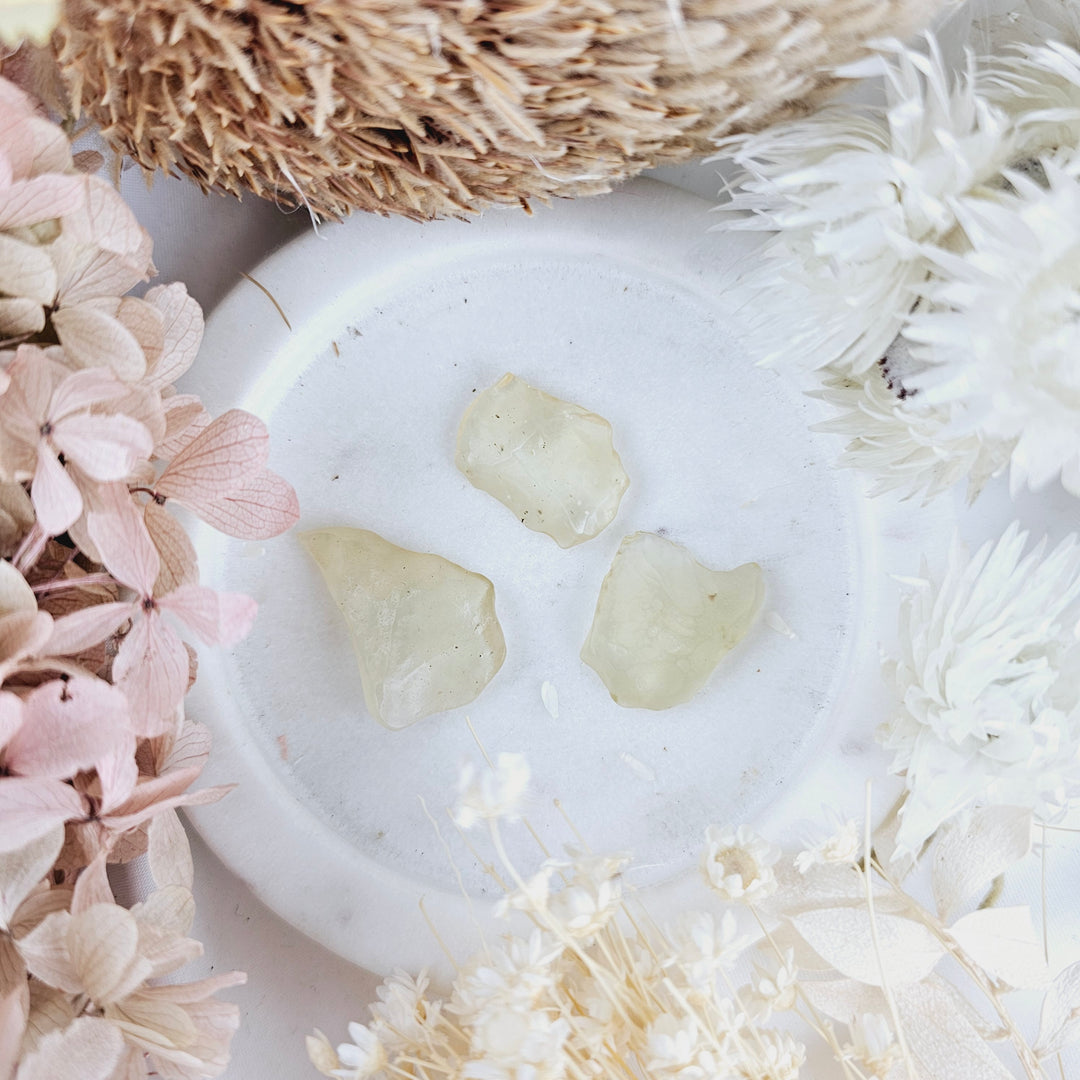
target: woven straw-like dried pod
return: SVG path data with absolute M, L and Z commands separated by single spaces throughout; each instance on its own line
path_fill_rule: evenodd
M 147 169 L 180 169 L 206 188 L 245 189 L 335 217 L 358 208 L 425 218 L 546 197 L 595 193 L 645 168 L 708 152 L 712 136 L 802 111 L 818 99 L 829 81 L 822 68 L 857 58 L 869 39 L 906 34 L 928 18 L 940 0 L 293 0 L 68 0 L 54 46 L 74 102 L 99 122 L 108 138 Z

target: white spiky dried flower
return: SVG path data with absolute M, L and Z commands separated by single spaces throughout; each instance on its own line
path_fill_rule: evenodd
M 880 740 L 894 755 L 891 770 L 904 776 L 907 788 L 897 840 L 897 854 L 915 854 L 940 825 L 966 805 L 990 803 L 1029 807 L 1049 816 L 1061 809 L 1080 786 L 1080 680 L 1077 676 L 1077 602 L 1080 597 L 1080 545 L 1073 534 L 1048 553 L 1045 539 L 1024 555 L 1028 535 L 1014 523 L 996 543 L 987 542 L 973 557 L 955 540 L 943 572 L 935 576 L 924 563 L 920 577 L 906 582 L 908 591 L 901 604 L 899 659 L 885 663 L 886 677 L 894 687 L 899 705 L 896 715 L 879 730 Z
M 526 792 L 530 777 L 529 767 L 524 755 L 517 753 L 500 753 L 494 765 L 489 768 L 479 768 L 472 762 L 466 761 L 461 768 L 458 781 L 458 800 L 453 813 L 454 822 L 462 829 L 469 829 L 482 820 L 496 821 L 500 819 L 515 820 L 519 815 L 520 803 Z
M 839 104 L 808 117 L 720 142 L 721 154 L 731 157 L 747 176 L 723 210 L 722 228 L 771 232 L 757 265 L 738 282 L 752 315 L 747 344 L 759 362 L 784 361 L 815 368 L 831 365 L 843 372 L 863 373 L 881 358 L 901 328 L 928 273 L 923 246 L 947 236 L 955 226 L 954 199 L 996 177 L 1013 157 L 1010 118 L 981 92 L 973 59 L 959 77 L 951 78 L 934 37 L 928 35 L 926 52 L 892 44 L 878 57 L 838 73 L 848 77 L 883 76 L 886 105 Z M 783 297 L 783 311 L 777 311 L 777 297 Z
M 706 831 L 706 843 L 702 854 L 701 865 L 706 881 L 721 898 L 728 901 L 751 903 L 771 895 L 777 889 L 777 879 L 773 867 L 780 857 L 780 851 L 747 826 L 734 827 L 712 825 Z

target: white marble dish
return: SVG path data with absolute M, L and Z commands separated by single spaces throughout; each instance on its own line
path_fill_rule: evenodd
M 240 782 L 223 805 L 192 816 L 212 847 L 275 911 L 343 956 L 376 971 L 438 963 L 442 954 L 417 909 L 420 900 L 460 957 L 471 949 L 473 918 L 428 813 L 438 822 L 478 913 L 496 896 L 445 817 L 461 758 L 479 756 L 466 717 L 489 752 L 524 751 L 535 775 L 530 817 L 554 848 L 568 834 L 550 805 L 556 795 L 594 848 L 633 850 L 640 868 L 632 873 L 658 915 L 697 883 L 692 870 L 703 829 L 711 822 L 813 817 L 843 771 L 862 777 L 871 751 L 878 642 L 892 633 L 895 589 L 883 571 L 915 572 L 920 551 L 940 546 L 950 514 L 867 504 L 855 479 L 832 468 L 837 443 L 808 429 L 822 412 L 789 377 L 751 366 L 738 346 L 740 313 L 727 292 L 734 268 L 755 256 L 753 239 L 709 233 L 708 204 L 665 184 L 640 180 L 609 197 L 428 226 L 362 216 L 292 242 L 253 272 L 289 316 L 290 331 L 264 294 L 245 281 L 214 311 L 198 366 L 198 389 L 210 408 L 247 407 L 268 422 L 272 437 L 271 466 L 296 484 L 304 530 L 344 524 L 371 530 L 404 548 L 437 553 L 491 579 L 508 652 L 503 668 L 473 704 L 393 732 L 380 727 L 365 711 L 359 674 L 340 618 L 295 534 L 252 545 L 196 529 L 204 583 L 253 594 L 261 611 L 252 635 L 229 653 L 203 650 L 190 708 L 216 735 L 207 782 Z M 709 566 L 762 565 L 766 613 L 691 702 L 663 712 L 620 708 L 579 656 L 602 581 L 622 537 L 639 530 L 668 535 Z M 471 395 L 508 370 L 568 401 L 584 402 L 612 423 L 631 483 L 614 523 L 595 539 L 567 551 L 527 528 L 454 468 L 455 430 Z M 531 841 L 511 833 L 511 850 L 526 868 L 540 857 Z M 557 719 L 540 698 L 545 681 L 558 692 Z

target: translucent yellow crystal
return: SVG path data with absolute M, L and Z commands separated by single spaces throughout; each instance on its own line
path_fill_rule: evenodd
M 505 660 L 505 643 L 495 609 L 492 581 L 434 554 L 419 553 L 398 547 L 370 531 L 347 527 L 335 527 L 303 533 L 299 538 L 319 566 L 331 594 L 345 618 L 359 663 L 366 706 L 375 719 L 392 729 L 399 729 L 429 715 L 458 707 L 475 700 Z
M 662 710 L 690 699 L 705 683 L 721 658 L 744 638 L 763 602 L 764 590 L 761 568 L 752 562 L 730 571 L 712 571 L 698 563 L 685 548 L 652 533 L 638 532 L 624 539 L 603 582 L 590 631 L 580 657 L 600 675 L 616 704 Z
M 476 397 L 462 419 L 457 440 L 456 464 L 472 484 L 504 503 L 528 528 L 547 534 L 566 549 L 599 534 L 613 520 L 629 480 L 613 447 L 611 425 L 600 416 L 538 390 L 511 373 Z

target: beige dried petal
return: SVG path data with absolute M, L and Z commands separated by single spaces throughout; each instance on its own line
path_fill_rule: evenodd
M 71 960 L 84 990 L 95 1003 L 102 1006 L 123 998 L 150 977 L 152 965 L 138 954 L 139 928 L 133 914 L 114 904 L 98 904 L 71 918 L 67 937 Z
M 193 897 L 187 888 L 176 885 L 169 885 L 155 891 L 145 902 L 136 905 L 130 910 L 139 927 L 138 953 L 151 965 L 153 978 L 168 973 L 202 955 L 202 947 L 200 943 L 184 936 L 191 928 L 195 911 Z
M 45 328 L 45 310 L 42 304 L 36 300 L 23 297 L 0 298 L 0 339 L 17 337 L 21 335 L 38 333 Z
M 26 298 L 44 305 L 51 304 L 56 295 L 58 282 L 56 270 L 47 252 L 38 247 L 20 241 L 0 232 L 0 292 L 12 297 Z
M 21 611 L 36 611 L 38 607 L 37 599 L 32 589 L 20 572 L 7 559 L 0 559 L 0 617 Z
M 185 529 L 169 510 L 150 499 L 144 508 L 144 522 L 160 558 L 160 567 L 153 594 L 160 596 L 166 595 L 182 585 L 198 583 L 197 555 Z
M 687 701 L 703 686 L 721 659 L 744 638 L 762 604 L 764 592 L 761 568 L 749 562 L 730 571 L 712 571 L 697 562 L 685 548 L 655 534 L 641 532 L 623 539 L 601 588 L 593 621 L 580 657 L 601 676 L 614 701 L 623 706 L 662 709 Z
M 106 1020 L 95 1017 L 80 1017 L 64 1030 L 53 1032 L 43 1038 L 35 1052 L 23 1060 L 14 1080 L 110 1080 L 125 1051 L 124 1043 L 120 1031 Z
M 35 519 L 33 505 L 23 485 L 14 481 L 0 482 L 0 556 L 10 556 L 18 543 L 33 524 Z
M 50 870 L 63 844 L 64 828 L 61 823 L 45 834 L 19 850 L 0 854 L 0 931 L 8 929 L 18 908 Z
M 30 984 L 30 1005 L 26 1031 L 24 1035 L 22 1051 L 23 1056 L 27 1056 L 37 1049 L 42 1039 L 51 1032 L 66 1028 L 76 1017 L 75 1001 L 71 994 L 52 987 L 36 979 L 31 979 Z
M 320 1029 L 315 1029 L 314 1034 L 306 1036 L 306 1047 L 309 1058 L 313 1066 L 324 1076 L 333 1077 L 336 1070 L 341 1068 L 341 1062 L 333 1046 L 325 1034 Z
M 121 380 L 134 383 L 146 373 L 146 359 L 136 338 L 119 320 L 88 303 L 62 308 L 54 313 L 52 321 L 68 358 L 74 366 L 84 368 L 109 366 Z
M 175 810 L 167 810 L 158 814 L 151 820 L 148 830 L 148 860 L 155 883 L 160 887 L 174 884 L 189 889 L 193 886 L 193 862 L 187 834 Z
M 106 1016 L 126 1033 L 128 1037 L 141 1043 L 148 1049 L 171 1045 L 175 1049 L 184 1049 L 192 1044 L 198 1036 L 196 1025 L 183 1007 L 149 993 L 133 993 L 119 1003 L 109 1006 L 106 1010 Z
M 439 556 L 402 549 L 367 530 L 339 527 L 301 534 L 300 539 L 318 565 L 332 595 L 345 618 L 359 663 L 365 699 L 370 715 L 394 730 L 430 715 L 473 702 L 499 669 L 505 657 L 505 643 L 495 610 L 493 583 Z
M 570 547 L 595 537 L 613 520 L 629 481 L 613 445 L 610 423 L 577 405 L 553 397 L 509 373 L 473 399 L 461 422 L 457 438 L 456 465 L 473 485 L 497 498 L 528 528 L 550 535 L 562 548 Z
M 37 926 L 19 940 L 19 949 L 31 974 L 57 989 L 73 993 L 83 991 L 83 984 L 69 952 L 68 935 L 72 917 L 68 911 L 59 911 L 48 916 Z
M 27 975 L 25 964 L 13 939 L 5 933 L 0 933 L 0 1018 L 3 1013 L 3 1001 L 19 990 L 21 986 L 25 986 Z M 3 1025 L 0 1021 L 0 1048 L 3 1044 Z M 2 1061 L 2 1049 L 0 1049 L 0 1061 Z

